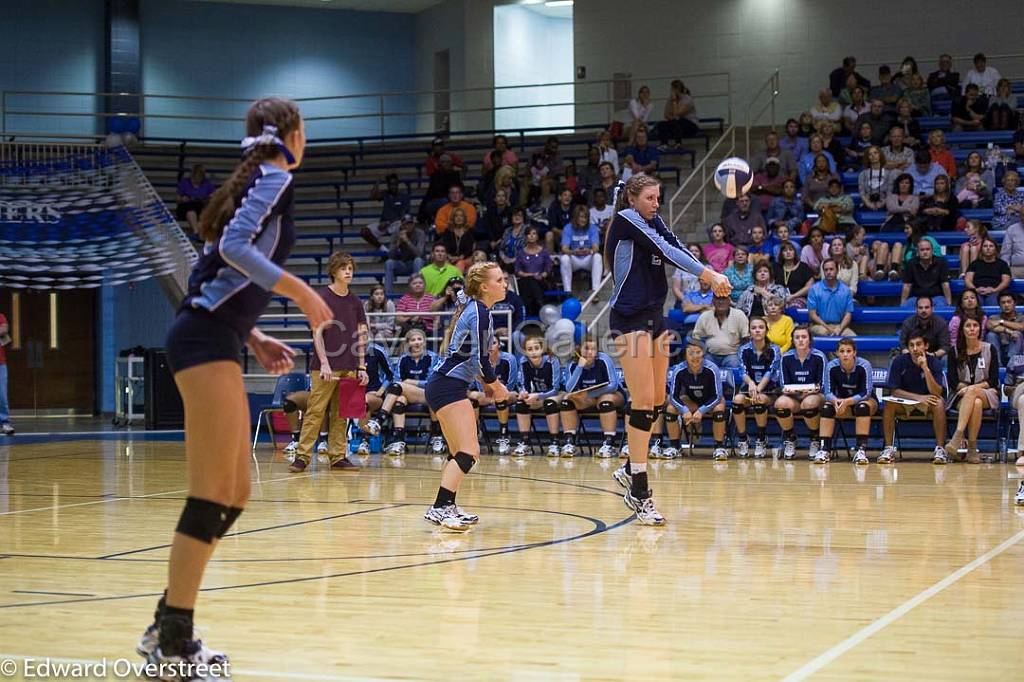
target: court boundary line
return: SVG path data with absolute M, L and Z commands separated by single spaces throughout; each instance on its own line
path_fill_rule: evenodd
M 898 620 L 915 608 L 959 581 L 977 569 L 1003 553 L 1024 539 L 1024 530 L 1021 530 L 995 547 L 971 561 L 919 593 L 824 652 L 795 671 L 782 678 L 782 682 L 796 682 L 808 678 L 889 625 Z

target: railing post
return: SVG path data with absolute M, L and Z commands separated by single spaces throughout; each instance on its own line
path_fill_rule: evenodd
M 0 110 L 2 110 L 2 113 L 0 113 L 0 130 L 2 130 L 3 134 L 6 135 L 6 91 L 0 91 Z
M 384 105 L 384 96 L 380 94 L 379 99 L 380 128 L 380 135 L 382 139 L 385 134 L 385 128 Z

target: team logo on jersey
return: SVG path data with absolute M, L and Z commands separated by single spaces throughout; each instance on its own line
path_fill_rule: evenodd
M 656 255 L 652 255 L 651 262 L 652 266 L 653 265 L 659 266 L 662 265 L 662 261 L 660 257 Z

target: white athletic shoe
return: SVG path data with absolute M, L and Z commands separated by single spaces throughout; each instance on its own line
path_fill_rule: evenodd
M 546 453 L 548 457 L 556 458 L 560 456 L 560 447 L 555 443 L 551 443 L 548 447 Z
M 747 458 L 749 454 L 749 443 L 746 439 L 741 441 L 737 441 L 734 451 L 735 455 L 739 458 Z
M 283 449 L 283 453 L 287 456 L 291 456 L 293 458 L 297 452 L 299 444 L 297 441 L 293 440 Z
M 651 458 L 658 459 L 662 458 L 662 450 L 660 444 L 660 439 L 650 445 L 649 450 L 649 457 Z
M 513 450 L 513 456 L 518 457 L 527 457 L 530 453 L 530 448 L 528 444 L 524 441 L 519 441 Z
M 728 453 L 726 449 L 722 447 L 716 447 L 713 452 L 712 457 L 713 461 L 723 461 L 728 459 Z
M 498 454 L 501 456 L 507 456 L 511 449 L 511 440 L 507 436 L 498 437 L 495 441 L 498 449 Z
M 574 458 L 577 449 L 575 444 L 571 443 L 565 443 L 562 447 L 560 452 L 560 456 L 564 458 Z
M 394 441 L 385 448 L 385 454 L 391 456 L 403 456 L 406 451 L 406 443 L 403 441 Z
M 629 447 L 628 442 L 625 442 L 620 450 L 619 455 L 620 458 L 628 458 L 630 453 L 629 452 Z
M 853 463 L 857 465 L 865 465 L 869 464 L 869 460 L 864 449 L 859 447 L 855 452 L 853 458 Z
M 936 446 L 933 453 L 932 463 L 936 465 L 944 465 L 949 463 L 949 458 L 946 450 L 941 446 Z
M 136 652 L 142 657 L 147 658 L 152 655 L 157 651 L 159 644 L 159 627 L 155 624 L 151 624 L 144 632 L 136 648 Z M 228 660 L 225 654 L 208 648 L 202 645 L 202 640 L 195 637 L 193 641 L 199 643 L 201 654 L 205 661 L 212 663 L 220 661 L 226 662 Z M 195 632 L 200 628 L 194 628 Z
M 379 421 L 375 418 L 371 417 L 365 421 L 365 430 L 372 436 L 378 436 L 381 432 L 381 425 Z
M 679 450 L 670 445 L 662 450 L 662 458 L 667 460 L 671 460 L 675 459 L 679 457 Z
M 479 517 L 478 515 L 467 512 L 459 506 L 455 507 L 458 516 L 469 525 L 476 525 L 479 521 Z
M 795 458 L 796 450 L 796 445 L 795 441 L 785 440 L 787 441 L 783 441 L 783 458 L 787 460 L 791 460 Z
M 893 446 L 885 446 L 876 460 L 878 464 L 892 464 L 898 459 L 898 450 Z
M 364 456 L 369 455 L 371 452 L 370 444 L 368 440 L 364 438 L 360 442 L 357 447 L 356 452 L 357 455 Z
M 317 461 L 321 463 L 329 463 L 330 459 L 328 452 L 328 444 L 326 440 L 321 440 L 316 447 Z
M 830 460 L 829 454 L 827 450 L 819 449 L 814 453 L 813 462 L 817 464 L 827 464 Z
M 756 459 L 762 459 L 766 457 L 767 451 L 767 443 L 762 440 L 755 440 L 755 446 L 753 456 Z
M 603 459 L 611 458 L 615 454 L 615 449 L 611 442 L 605 441 L 597 451 L 596 456 Z
M 1015 505 L 1020 506 L 1024 506 L 1024 480 L 1022 480 L 1019 485 L 1018 489 L 1015 496 Z
M 809 443 L 809 449 L 808 454 L 809 460 L 816 461 L 817 454 L 821 449 L 821 444 L 819 440 L 813 439 Z
M 613 473 L 614 480 L 622 487 L 628 491 L 631 487 L 631 482 L 632 478 L 631 474 L 627 469 L 628 464 L 623 464 L 616 469 Z
M 445 442 L 443 436 L 431 436 L 429 443 L 429 450 L 431 454 L 439 455 L 445 452 Z
M 628 508 L 635 512 L 638 520 L 642 525 L 661 526 L 665 525 L 665 518 L 656 510 L 652 496 L 642 500 L 634 497 L 627 489 L 623 499 Z
M 469 530 L 472 524 L 460 515 L 457 505 L 452 504 L 441 508 L 433 507 L 428 508 L 424 515 L 424 519 L 431 523 L 440 527 L 444 530 L 455 532 L 464 532 Z

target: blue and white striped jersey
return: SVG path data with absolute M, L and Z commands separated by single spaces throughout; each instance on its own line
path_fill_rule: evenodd
M 594 398 L 618 389 L 618 376 L 611 358 L 603 352 L 598 352 L 594 361 L 588 368 L 582 368 L 577 361 L 570 362 L 568 366 L 568 375 L 565 383 L 567 392 L 573 392 L 608 382 L 608 385 L 588 392 L 587 397 Z
M 691 371 L 686 361 L 680 363 L 671 369 L 669 384 L 669 398 L 678 410 L 683 414 L 689 413 L 690 409 L 683 400 L 688 399 L 697 404 L 699 413 L 705 414 L 717 405 L 722 399 L 722 390 L 721 373 L 718 367 L 710 360 L 704 359 L 702 369 L 696 374 Z
M 873 369 L 870 363 L 862 357 L 856 357 L 854 366 L 848 374 L 843 367 L 839 358 L 834 359 L 826 366 L 822 391 L 827 401 L 831 402 L 840 399 L 852 398 L 857 402 L 873 396 L 874 391 L 872 375 Z
M 522 390 L 531 393 L 537 393 L 541 399 L 551 398 L 559 392 L 561 384 L 561 371 L 560 362 L 557 357 L 549 356 L 542 356 L 542 361 L 539 367 L 534 366 L 527 357 L 521 356 L 519 360 L 520 372 L 519 384 Z
M 478 376 L 482 376 L 484 383 L 489 384 L 496 380 L 495 371 L 490 362 L 488 352 L 493 334 L 493 326 L 489 310 L 480 301 L 471 298 L 455 323 L 455 328 L 448 347 L 445 351 L 444 358 L 436 371 L 442 375 L 472 383 Z

